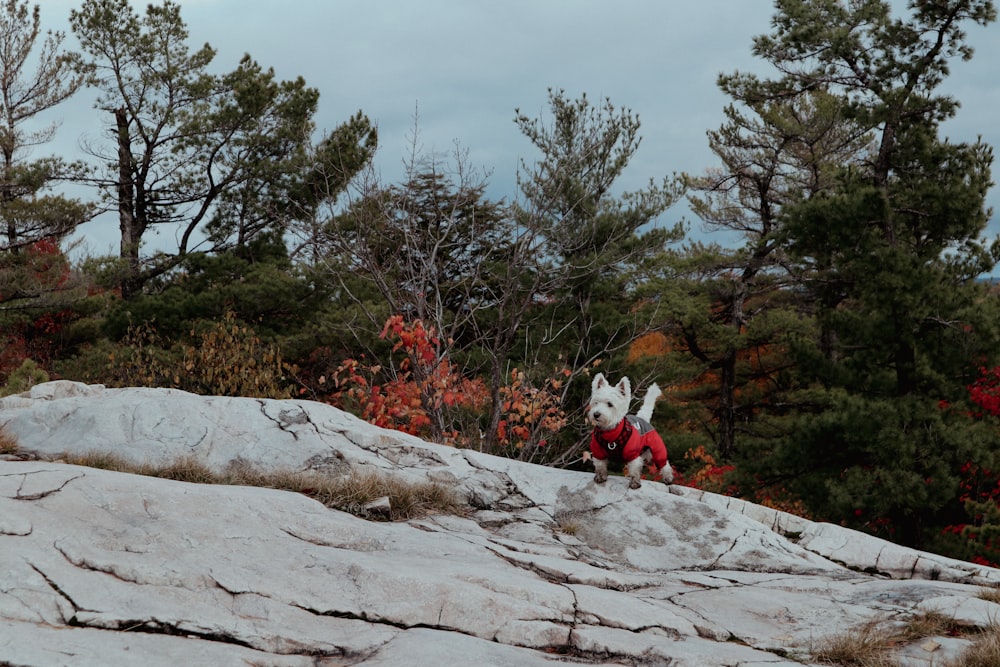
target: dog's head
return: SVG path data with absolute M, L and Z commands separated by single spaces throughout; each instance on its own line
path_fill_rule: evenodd
M 592 383 L 592 391 L 587 411 L 588 418 L 601 430 L 609 430 L 615 428 L 626 416 L 631 400 L 631 389 L 629 379 L 624 376 L 617 385 L 612 386 L 602 373 L 598 373 Z

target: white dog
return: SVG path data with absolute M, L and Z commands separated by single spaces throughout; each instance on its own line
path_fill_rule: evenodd
M 642 469 L 652 462 L 665 484 L 673 481 L 673 472 L 668 460 L 666 448 L 661 438 L 650 423 L 656 399 L 662 394 L 655 382 L 647 390 L 641 407 L 635 415 L 627 415 L 631 400 L 631 387 L 628 377 L 623 377 L 617 385 L 612 386 L 601 372 L 592 381 L 592 392 L 587 411 L 588 417 L 595 425 L 590 447 L 596 473 L 594 479 L 596 483 L 601 484 L 607 481 L 609 461 L 626 466 L 630 489 L 640 488 Z

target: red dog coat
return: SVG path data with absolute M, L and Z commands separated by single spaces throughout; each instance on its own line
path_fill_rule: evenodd
M 652 461 L 657 469 L 662 469 L 667 463 L 668 456 L 665 444 L 650 423 L 633 415 L 628 415 L 616 428 L 606 431 L 595 429 L 591 440 L 590 449 L 594 458 L 601 460 L 610 459 L 614 461 L 629 462 L 640 456 L 644 448 L 651 449 Z

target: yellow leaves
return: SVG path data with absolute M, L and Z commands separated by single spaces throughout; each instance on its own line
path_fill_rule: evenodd
M 237 323 L 235 314 L 229 311 L 222 321 L 215 323 L 206 331 L 191 331 L 192 344 L 175 346 L 167 350 L 163 349 L 152 325 L 148 323 L 130 329 L 118 356 L 111 355 L 108 369 L 119 385 L 170 386 L 201 394 L 275 398 L 289 398 L 291 394 L 284 372 L 294 370 L 283 362 L 280 351 L 272 345 L 263 343 L 250 326 Z
M 503 414 L 497 430 L 497 438 L 501 446 L 523 449 L 527 445 L 544 446 L 546 434 L 556 433 L 566 425 L 568 420 L 561 406 L 561 397 L 558 390 L 562 387 L 562 381 L 555 378 L 546 379 L 546 384 L 539 388 L 531 385 L 525 373 L 516 368 L 511 371 L 509 384 L 500 390 L 502 402 Z M 560 370 L 555 375 L 563 374 Z

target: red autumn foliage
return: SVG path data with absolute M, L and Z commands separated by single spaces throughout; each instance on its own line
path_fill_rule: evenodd
M 0 302 L 9 300 L 20 299 L 57 292 L 68 284 L 70 273 L 70 266 L 57 241 L 50 239 L 42 239 L 28 246 L 20 253 L 8 256 L 4 269 L 11 274 L 9 284 L 18 286 L 9 293 L 0 295 Z M 5 378 L 26 359 L 30 359 L 43 366 L 47 365 L 54 353 L 59 335 L 64 327 L 75 315 L 67 309 L 54 309 L 11 324 L 5 328 L 0 355 L 0 377 Z M 23 312 L 30 313 L 39 311 L 26 308 Z
M 685 475 L 678 471 L 675 472 L 674 483 L 720 494 L 731 494 L 736 492 L 735 487 L 727 483 L 726 478 L 734 469 L 733 465 L 720 465 L 712 454 L 706 451 L 704 446 L 700 445 L 685 452 L 684 459 L 692 462 L 698 466 L 692 473 Z
M 420 320 L 406 321 L 399 315 L 388 318 L 380 337 L 394 341 L 389 366 L 356 359 L 344 360 L 333 374 L 332 402 L 342 408 L 354 407 L 363 419 L 377 425 L 424 437 L 434 437 L 447 444 L 471 447 L 479 429 L 471 427 L 485 421 L 490 390 L 480 378 L 466 378 L 442 351 L 441 341 L 432 327 L 427 327 Z M 499 389 L 503 412 L 496 433 L 499 447 L 518 451 L 527 446 L 545 446 L 547 434 L 554 434 L 566 426 L 567 418 L 561 407 L 559 391 L 564 377 L 551 378 L 540 388 L 531 385 L 522 371 L 513 369 L 509 384 Z M 446 425 L 438 434 L 433 433 L 434 423 Z M 565 368 L 559 375 L 566 376 L 570 372 Z
M 969 516 L 970 521 L 946 526 L 942 531 L 942 536 L 947 540 L 958 542 L 962 547 L 966 558 L 978 564 L 995 567 L 1000 566 L 1000 474 L 967 461 L 960 469 L 961 476 L 959 501 L 963 503 Z M 1000 417 L 1000 366 L 991 368 L 980 368 L 979 377 L 967 387 L 970 400 L 980 409 L 972 415 L 982 419 Z M 949 405 L 942 403 L 942 409 L 947 409 Z
M 464 378 L 447 357 L 440 353 L 440 341 L 432 327 L 428 328 L 419 320 L 408 322 L 397 314 L 387 320 L 379 337 L 397 341 L 392 348 L 393 353 L 403 352 L 402 358 L 387 368 L 379 364 L 347 359 L 334 372 L 333 382 L 335 390 L 332 396 L 333 402 L 343 407 L 353 403 L 358 406 L 362 418 L 376 425 L 424 437 L 432 437 L 433 415 L 452 409 L 479 409 L 484 404 L 487 393 L 482 381 Z M 437 436 L 447 443 L 455 444 L 462 436 L 457 429 L 447 429 Z
M 1000 365 L 991 369 L 981 368 L 979 377 L 968 387 L 970 399 L 981 409 L 984 414 L 994 416 L 1000 416 Z

